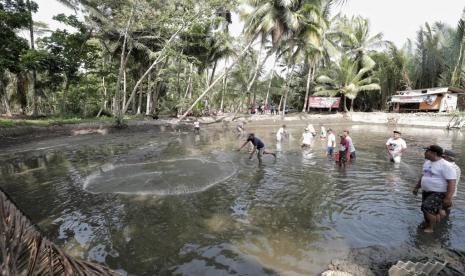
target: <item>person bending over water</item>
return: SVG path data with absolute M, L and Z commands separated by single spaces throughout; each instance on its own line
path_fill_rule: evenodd
M 241 146 L 237 151 L 239 151 L 244 147 L 250 142 L 253 146 L 253 149 L 248 159 L 252 159 L 253 155 L 257 150 L 257 157 L 260 165 L 262 162 L 262 155 L 266 154 L 270 154 L 274 156 L 276 159 L 276 154 L 272 152 L 268 152 L 265 150 L 265 146 L 263 142 L 252 133 L 250 133 L 247 138 L 247 139 Z

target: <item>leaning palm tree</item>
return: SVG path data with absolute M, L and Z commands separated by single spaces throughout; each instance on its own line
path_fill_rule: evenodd
M 318 86 L 316 87 L 314 95 L 321 96 L 335 96 L 341 93 L 344 97 L 344 111 L 348 111 L 346 105 L 346 98 L 351 99 L 351 104 L 350 111 L 353 111 L 353 103 L 359 92 L 364 91 L 379 91 L 380 87 L 373 78 L 368 76 L 372 69 L 374 68 L 375 64 L 372 59 L 365 58 L 362 62 L 363 68 L 357 71 L 357 64 L 352 61 L 349 57 L 343 56 L 337 65 L 333 69 L 334 74 L 332 76 L 322 75 L 317 78 Z

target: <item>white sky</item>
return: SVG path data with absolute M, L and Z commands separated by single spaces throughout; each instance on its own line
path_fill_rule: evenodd
M 393 41 L 399 48 L 404 44 L 407 38 L 415 39 L 417 29 L 426 22 L 431 22 L 440 21 L 455 27 L 460 17 L 465 6 L 465 0 L 363 0 L 347 0 L 346 4 L 333 8 L 333 13 L 339 12 L 349 15 L 362 15 L 370 20 L 372 34 L 383 32 L 385 40 Z M 39 6 L 39 10 L 34 16 L 35 20 L 48 23 L 51 29 L 61 28 L 65 27 L 52 20 L 53 16 L 60 13 L 71 14 L 74 12 L 67 8 L 55 0 L 36 0 Z M 233 23 L 231 27 L 231 31 L 234 35 L 238 35 L 242 30 L 242 23 L 240 25 L 238 16 L 233 16 Z
M 364 0 L 347 0 L 347 3 L 341 7 L 333 9 L 335 13 L 339 12 L 349 15 L 360 15 L 369 19 L 371 24 L 371 30 L 373 34 L 380 32 L 384 33 L 384 39 L 392 41 L 400 47 L 406 42 L 407 38 L 416 39 L 416 33 L 421 25 L 427 22 L 432 23 L 436 21 L 440 21 L 454 27 L 456 27 L 465 6 L 465 0 Z

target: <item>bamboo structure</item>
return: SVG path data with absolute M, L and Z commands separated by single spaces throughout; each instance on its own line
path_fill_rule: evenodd
M 38 228 L 15 204 L 6 194 L 1 188 L 0 191 L 0 256 L 1 264 L 0 269 L 0 274 L 8 276 L 11 275 L 115 275 L 115 272 L 103 266 L 80 260 L 75 259 L 67 254 L 50 241 L 44 237 Z

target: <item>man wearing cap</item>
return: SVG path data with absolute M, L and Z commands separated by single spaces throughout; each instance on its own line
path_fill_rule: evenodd
M 423 166 L 422 175 L 412 192 L 416 195 L 420 187 L 422 190 L 422 202 L 421 209 L 424 215 L 425 223 L 424 231 L 428 233 L 434 232 L 433 231 L 434 224 L 439 221 L 439 213 L 443 206 L 449 207 L 452 206 L 452 198 L 455 191 L 456 181 L 456 171 L 447 161 L 442 158 L 443 150 L 439 145 L 432 145 L 423 149 L 426 150 L 424 155 L 426 160 Z
M 389 156 L 391 162 L 400 163 L 402 154 L 406 150 L 407 146 L 405 141 L 401 138 L 401 134 L 399 131 L 395 130 L 394 132 L 393 130 L 393 137 L 389 138 L 387 142 L 386 141 L 386 146 Z

